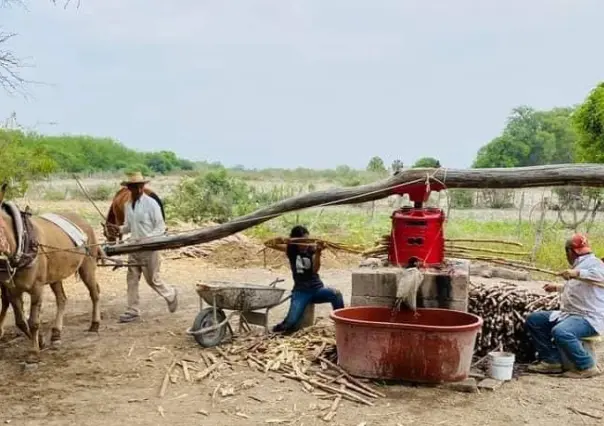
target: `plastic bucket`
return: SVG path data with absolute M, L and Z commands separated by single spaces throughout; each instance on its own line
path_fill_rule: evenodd
M 503 381 L 507 381 L 512 379 L 513 373 L 513 369 L 515 361 L 515 356 L 513 353 L 503 352 L 493 352 L 489 353 L 490 360 L 489 373 L 490 377 L 497 380 Z

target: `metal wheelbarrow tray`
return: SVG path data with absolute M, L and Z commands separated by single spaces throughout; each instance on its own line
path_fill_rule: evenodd
M 286 290 L 257 284 L 246 284 L 240 285 L 223 282 L 217 282 L 215 281 L 210 284 L 198 284 L 196 290 L 199 296 L 207 303 L 221 309 L 240 311 L 250 311 L 274 307 L 280 303 L 283 295 Z
M 233 336 L 234 334 L 229 321 L 235 314 L 239 314 L 239 329 L 250 329 L 249 324 L 261 325 L 268 333 L 268 314 L 270 309 L 279 305 L 288 300 L 291 296 L 282 297 L 287 290 L 273 287 L 279 282 L 283 282 L 282 278 L 274 281 L 270 285 L 246 284 L 239 284 L 219 281 L 215 281 L 196 285 L 196 291 L 200 298 L 200 311 L 195 319 L 193 326 L 185 332 L 193 337 L 203 347 L 212 347 L 217 345 L 224 339 L 227 329 Z M 223 310 L 233 311 L 227 316 Z M 204 302 L 210 306 L 204 308 Z

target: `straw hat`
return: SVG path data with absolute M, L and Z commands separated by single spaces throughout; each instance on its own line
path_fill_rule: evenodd
M 145 184 L 149 182 L 149 180 L 145 179 L 143 176 L 141 172 L 135 172 L 128 174 L 128 179 L 120 183 L 124 186 L 135 184 Z

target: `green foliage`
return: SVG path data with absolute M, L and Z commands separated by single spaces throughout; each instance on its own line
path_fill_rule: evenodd
M 480 149 L 472 167 L 481 168 L 508 167 L 517 167 L 550 164 L 573 163 L 575 158 L 575 147 L 578 135 L 572 125 L 571 118 L 574 108 L 556 108 L 546 111 L 537 111 L 524 105 L 514 109 L 502 134 Z
M 583 103 L 578 108 L 572 119 L 575 128 L 579 136 L 578 141 L 578 154 L 580 161 L 587 162 L 604 163 L 604 82 L 600 82 L 590 93 Z
M 461 209 L 468 209 L 474 207 L 475 191 L 470 189 L 449 189 L 449 199 L 452 208 Z
M 397 159 L 393 161 L 391 165 L 391 170 L 392 172 L 396 172 L 402 169 L 403 169 L 404 165 L 402 161 L 399 159 Z
M 72 173 L 84 173 L 104 171 L 122 171 L 130 169 L 137 169 L 146 174 L 156 173 L 161 174 L 169 173 L 178 170 L 190 170 L 194 167 L 191 161 L 179 159 L 173 152 L 165 151 L 147 153 L 135 151 L 111 139 L 105 138 L 95 138 L 87 136 L 45 136 L 35 133 L 25 133 L 17 131 L 0 130 L 0 137 L 18 139 L 22 150 L 28 151 L 33 158 L 39 152 L 44 152 L 46 157 L 53 161 L 54 170 Z
M 88 192 L 90 196 L 93 201 L 104 201 L 112 199 L 116 192 L 116 188 L 114 186 L 106 185 L 99 185 L 89 189 Z
M 182 179 L 171 196 L 165 200 L 166 212 L 169 219 L 175 218 L 199 224 L 209 220 L 221 223 L 248 211 L 251 203 L 253 190 L 242 180 L 228 176 L 227 171 L 223 168 L 193 177 L 186 177 Z
M 415 168 L 439 168 L 441 167 L 440 162 L 436 159 L 432 157 L 424 157 L 419 159 L 418 159 L 412 167 Z
M 376 156 L 371 158 L 367 166 L 367 171 L 374 173 L 378 173 L 382 174 L 386 172 L 387 171 L 384 162 L 379 156 Z
M 0 134 L 0 182 L 8 182 L 9 186 L 6 193 L 7 198 L 20 197 L 26 192 L 30 181 L 39 179 L 47 176 L 55 170 L 57 166 L 43 147 L 37 147 L 30 149 L 24 146 L 21 132 L 8 132 L 2 131 Z

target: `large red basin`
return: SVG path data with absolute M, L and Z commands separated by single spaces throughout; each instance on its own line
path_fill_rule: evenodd
M 388 307 L 373 307 L 363 306 L 345 308 L 334 311 L 330 315 L 336 326 L 336 340 L 339 365 L 354 376 L 377 379 L 390 379 L 424 383 L 436 383 L 460 381 L 468 377 L 470 370 L 476 337 L 482 326 L 483 319 L 475 315 L 455 310 L 418 308 L 416 312 L 406 310 L 402 311 L 394 311 Z

